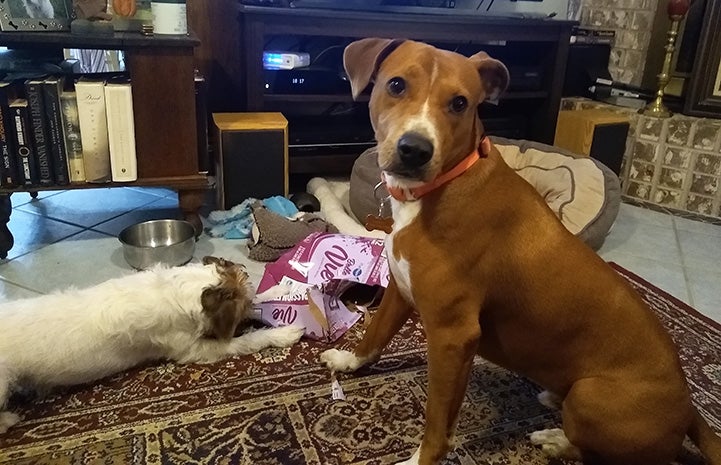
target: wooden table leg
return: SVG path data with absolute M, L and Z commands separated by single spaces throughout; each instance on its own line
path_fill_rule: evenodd
M 204 189 L 196 190 L 179 190 L 178 192 L 179 206 L 184 216 L 185 220 L 189 221 L 195 228 L 196 233 L 196 237 L 200 236 L 203 231 L 203 227 L 199 212 L 200 207 L 203 205 L 205 195 L 207 191 Z
M 0 258 L 3 259 L 7 258 L 8 253 L 14 245 L 14 239 L 12 234 L 7 225 L 10 219 L 10 216 L 12 212 L 11 194 L 0 194 Z

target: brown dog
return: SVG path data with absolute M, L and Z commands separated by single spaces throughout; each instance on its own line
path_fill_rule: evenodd
M 721 465 L 721 441 L 693 406 L 674 344 L 665 330 L 627 282 L 561 224 L 534 189 L 504 163 L 498 151 L 485 139 L 476 108 L 487 97 L 504 91 L 509 79 L 505 66 L 482 52 L 469 58 L 416 42 L 365 38 L 346 47 L 345 64 L 356 97 L 373 81 L 370 103 L 371 117 L 378 142 L 379 163 L 392 196 L 394 228 L 386 243 L 392 278 L 376 314 L 354 353 L 332 349 L 323 353 L 320 359 L 334 371 L 352 371 L 379 358 L 381 351 L 416 309 L 427 334 L 429 382 L 425 433 L 420 447 L 406 464 L 436 464 L 448 453 L 475 354 L 531 378 L 547 389 L 538 399 L 562 405 L 563 428 L 533 432 L 530 439 L 551 456 L 604 465 L 666 465 L 678 455 L 685 435 L 689 435 L 713 465 Z

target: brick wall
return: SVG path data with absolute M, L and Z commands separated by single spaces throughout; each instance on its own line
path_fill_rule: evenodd
M 721 220 L 721 120 L 691 117 L 679 114 L 664 119 L 642 116 L 632 109 L 620 107 L 581 98 L 565 98 L 562 103 L 562 109 L 573 110 L 599 108 L 623 114 L 629 118 L 630 126 L 621 176 L 622 192 L 627 198 L 671 209 Z
M 581 25 L 601 29 L 611 29 L 616 31 L 616 40 L 611 52 L 609 70 L 614 80 L 639 85 L 642 79 L 655 15 L 659 0 L 582 0 L 581 19 Z

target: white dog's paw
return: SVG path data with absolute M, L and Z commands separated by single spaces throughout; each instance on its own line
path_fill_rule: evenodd
M 548 456 L 554 458 L 558 458 L 574 460 L 581 460 L 580 450 L 570 443 L 563 430 L 559 428 L 554 429 L 550 429 L 535 431 L 529 435 L 532 444 L 542 447 L 543 452 Z
M 548 408 L 553 409 L 560 410 L 562 406 L 563 399 L 559 396 L 547 390 L 544 390 L 537 395 L 537 398 L 540 403 Z
M 0 412 L 0 434 L 4 433 L 11 427 L 20 422 L 21 418 L 16 414 L 10 412 L 4 411 L 6 412 Z
M 329 349 L 320 354 L 320 361 L 328 367 L 331 371 L 338 372 L 351 372 L 356 370 L 364 364 L 363 360 L 359 358 L 353 353 L 345 350 Z
M 396 463 L 395 465 L 417 465 L 419 464 L 420 456 L 420 446 L 415 452 L 412 457 L 405 461 Z
M 283 297 L 291 294 L 293 290 L 293 286 L 290 284 L 280 284 L 280 283 L 271 287 L 265 291 L 261 293 L 259 293 L 253 298 L 253 302 L 257 304 L 260 303 L 272 301 L 279 300 Z
M 295 344 L 300 340 L 304 333 L 304 328 L 298 326 L 290 325 L 270 329 L 272 336 L 272 346 L 282 348 L 291 346 Z

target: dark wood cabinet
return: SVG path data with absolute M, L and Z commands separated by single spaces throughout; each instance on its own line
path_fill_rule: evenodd
M 267 88 L 266 73 L 263 67 L 263 51 L 289 43 L 287 37 L 295 37 L 300 48 L 309 40 L 326 39 L 342 50 L 342 44 L 364 37 L 408 38 L 427 42 L 467 54 L 486 49 L 492 56 L 502 59 L 512 71 L 511 87 L 497 105 L 483 105 L 481 116 L 492 133 L 503 132 L 507 135 L 549 143 L 553 142 L 561 97 L 572 26 L 577 23 L 571 21 L 530 18 L 495 18 L 456 11 L 437 14 L 419 14 L 246 6 L 240 5 L 240 48 L 242 55 L 243 88 L 239 90 L 246 111 L 282 111 L 289 120 L 290 144 L 290 174 L 320 175 L 332 171 L 349 173 L 354 159 L 362 151 L 342 144 L 321 154 L 307 154 L 294 147 L 293 137 L 300 124 L 291 112 L 299 108 L 325 104 L 358 105 L 361 124 L 370 125 L 362 115 L 365 102 L 353 103 L 349 93 L 317 93 L 311 94 L 270 92 Z M 538 71 L 536 86 L 514 85 L 514 70 L 520 73 Z M 333 116 L 328 116 L 326 120 L 316 119 L 314 124 L 324 126 L 331 140 L 334 129 Z
M 45 49 L 81 48 L 123 50 L 132 85 L 138 171 L 138 181 L 126 183 L 80 183 L 63 186 L 19 188 L 15 189 L 0 188 L 0 256 L 5 257 L 12 244 L 12 237 L 6 226 L 11 211 L 9 196 L 15 192 L 137 186 L 161 186 L 178 190 L 179 206 L 187 219 L 195 225 L 199 233 L 202 227 L 198 213 L 208 186 L 208 176 L 199 172 L 194 74 L 194 49 L 200 42 L 195 36 L 143 36 L 137 33 L 117 32 L 113 35 L 103 36 L 74 35 L 66 32 L 0 32 L 0 46 L 15 48 L 41 47 Z

